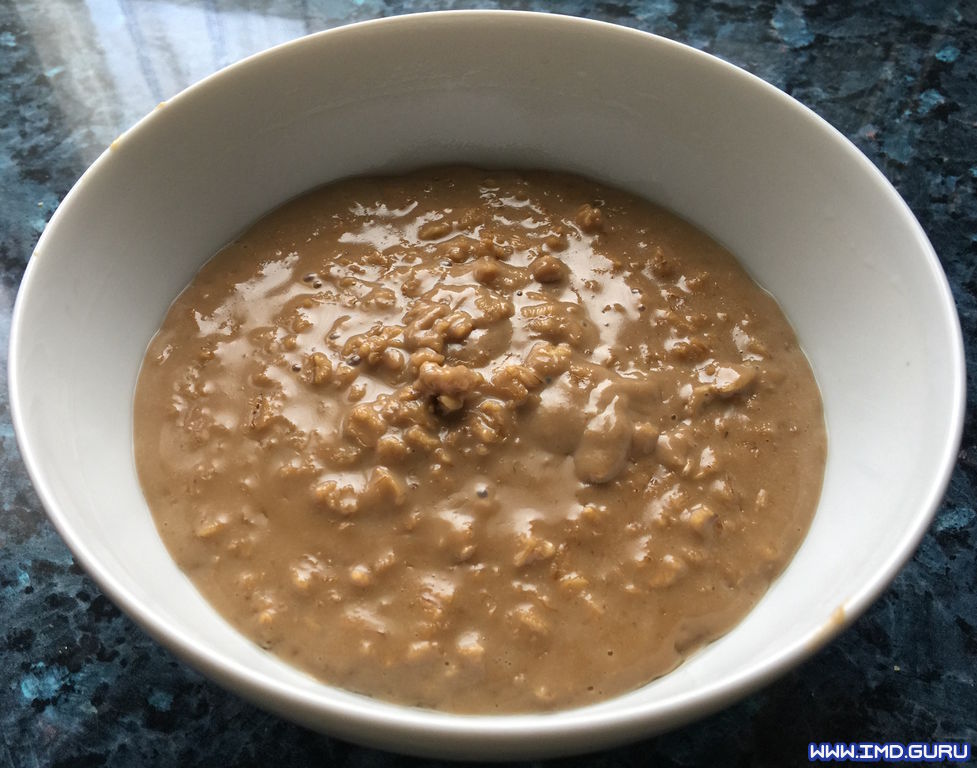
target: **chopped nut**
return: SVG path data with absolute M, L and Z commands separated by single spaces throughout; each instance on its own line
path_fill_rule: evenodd
M 461 398 L 449 395 L 441 395 L 437 398 L 440 408 L 446 413 L 451 413 L 458 410 L 463 406 L 464 402 Z
M 687 569 L 686 563 L 681 559 L 669 554 L 665 554 L 660 560 L 648 580 L 649 587 L 656 589 L 671 586 L 684 574 Z
M 408 428 L 404 433 L 404 437 L 408 445 L 420 449 L 428 451 L 432 451 L 441 446 L 441 442 L 438 436 L 429 432 L 418 425 L 415 425 Z
M 386 464 L 391 464 L 398 463 L 404 460 L 409 453 L 409 449 L 402 439 L 394 435 L 386 434 L 378 439 L 375 448 L 378 460 Z
M 708 506 L 704 504 L 698 504 L 683 513 L 682 518 L 697 535 L 704 537 L 708 536 L 715 532 L 719 526 L 719 522 L 716 513 Z
M 460 263 L 468 260 L 471 256 L 474 249 L 474 244 L 468 237 L 460 236 L 449 240 L 443 245 L 447 246 L 443 252 L 446 257 L 455 263 Z M 469 229 L 466 223 L 461 223 L 461 229 Z
M 429 362 L 439 365 L 443 363 L 445 359 L 443 355 L 429 348 L 421 348 L 411 354 L 410 359 L 410 366 L 413 371 L 419 371 L 422 365 Z
M 251 380 L 254 385 L 261 388 L 269 388 L 277 386 L 278 382 L 268 374 L 269 366 L 263 366 L 260 371 L 255 373 L 251 376 Z
M 490 284 L 496 281 L 501 275 L 501 270 L 497 261 L 488 257 L 481 257 L 475 263 L 472 269 L 472 275 L 475 280 L 483 284 Z
M 651 270 L 653 275 L 658 278 L 664 280 L 670 279 L 675 277 L 678 271 L 678 266 L 675 260 L 666 255 L 661 246 L 656 246 L 654 255 L 651 261 Z
M 361 383 L 350 386 L 347 395 L 347 400 L 352 403 L 360 401 L 366 395 L 366 385 Z
M 194 530 L 195 535 L 199 538 L 210 538 L 224 530 L 230 522 L 229 517 L 225 514 L 219 514 L 212 517 L 206 517 L 198 524 Z
M 542 615 L 538 607 L 530 603 L 524 603 L 517 606 L 510 611 L 509 615 L 523 627 L 538 635 L 545 635 L 549 633 L 549 624 Z
M 326 510 L 343 516 L 347 516 L 356 513 L 358 506 L 358 497 L 351 485 L 339 485 L 338 481 L 331 480 L 319 484 L 313 488 L 313 497 L 316 503 Z
M 334 383 L 342 390 L 349 386 L 359 375 L 356 367 L 351 366 L 344 362 L 339 364 L 334 370 L 333 379 Z
M 471 316 L 464 312 L 456 312 L 447 318 L 448 324 L 444 331 L 445 337 L 448 341 L 457 343 L 463 341 L 472 333 L 474 326 Z
M 309 361 L 312 371 L 312 383 L 317 385 L 320 384 L 327 384 L 332 377 L 332 361 L 321 352 L 313 352 L 309 357 Z
M 344 425 L 344 434 L 355 440 L 364 447 L 374 447 L 380 438 L 387 430 L 387 424 L 377 406 L 376 402 L 358 404 L 350 410 Z
M 478 662 L 483 659 L 485 651 L 481 638 L 478 632 L 474 631 L 470 631 L 462 634 L 458 639 L 456 643 L 456 648 L 460 657 L 470 662 Z
M 577 592 L 589 586 L 589 581 L 577 572 L 572 572 L 562 576 L 559 580 L 560 586 L 564 589 L 573 592 Z
M 360 564 L 351 568 L 349 572 L 350 582 L 359 587 L 367 587 L 372 585 L 374 580 L 372 572 L 368 566 Z
M 717 367 L 713 388 L 720 396 L 729 397 L 744 391 L 751 386 L 756 378 L 756 367 L 732 365 Z
M 386 507 L 399 507 L 404 504 L 406 497 L 406 487 L 402 480 L 384 466 L 374 468 L 360 497 L 359 503 L 360 509 L 374 509 Z
M 531 536 L 524 537 L 522 548 L 518 551 L 513 559 L 513 564 L 517 567 L 522 567 L 533 563 L 539 560 L 547 560 L 553 557 L 556 552 L 556 546 L 550 541 Z
M 607 513 L 606 507 L 587 504 L 580 509 L 579 516 L 582 520 L 595 524 L 605 517 Z
M 540 388 L 543 384 L 543 379 L 535 372 L 527 366 L 519 364 L 506 364 L 494 370 L 492 377 L 492 384 L 496 393 L 517 405 L 521 404 L 526 401 L 530 393 Z
M 566 371 L 569 367 L 573 350 L 566 344 L 559 344 L 555 345 L 547 342 L 539 342 L 534 344 L 526 358 L 526 365 L 532 369 L 541 377 L 546 376 L 555 377 Z
M 568 275 L 569 271 L 565 264 L 552 256 L 548 255 L 538 257 L 530 263 L 529 269 L 534 279 L 542 283 L 551 283 L 558 282 L 565 279 Z
M 569 245 L 566 234 L 562 232 L 558 234 L 550 234 L 544 238 L 544 244 L 550 251 L 559 252 L 566 250 Z
M 418 238 L 421 240 L 433 240 L 440 239 L 448 235 L 452 231 L 452 227 L 450 223 L 445 221 L 434 221 L 423 224 L 418 230 Z
M 633 454 L 637 456 L 645 456 L 650 454 L 654 451 L 658 441 L 659 435 L 659 431 L 656 426 L 648 422 L 639 422 L 634 425 L 634 429 L 632 435 L 631 449 Z
M 399 371 L 403 370 L 405 363 L 404 354 L 398 349 L 388 347 L 384 350 L 380 359 L 381 366 L 390 371 Z
M 603 219 L 601 209 L 588 203 L 581 206 L 576 213 L 576 222 L 583 232 L 590 234 L 594 234 L 603 231 Z
M 427 394 L 442 395 L 447 395 L 463 399 L 465 395 L 470 394 L 484 381 L 480 374 L 463 365 L 449 366 L 439 365 L 432 362 L 425 362 L 420 366 L 416 386 L 420 392 Z
M 305 555 L 292 565 L 290 569 L 291 580 L 294 587 L 301 592 L 308 592 L 313 582 L 314 578 L 323 576 L 323 568 L 320 562 L 314 557 L 310 555 Z
M 710 353 L 710 349 L 706 342 L 700 338 L 688 338 L 674 339 L 670 342 L 666 342 L 666 351 L 671 358 L 686 362 L 699 362 L 706 359 Z
M 497 259 L 506 259 L 513 253 L 513 247 L 496 242 L 495 238 L 484 234 L 480 239 L 476 249 L 479 256 Z

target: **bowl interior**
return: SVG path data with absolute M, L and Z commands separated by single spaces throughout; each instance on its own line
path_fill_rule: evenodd
M 631 30 L 561 17 L 505 13 L 446 13 L 367 23 L 305 38 L 240 63 L 181 94 L 117 140 L 64 201 L 38 245 L 19 296 L 11 342 L 11 394 L 22 450 L 45 506 L 73 551 L 112 597 L 156 636 L 219 680 L 302 722 L 356 739 L 417 752 L 475 756 L 490 746 L 496 756 L 564 753 L 657 731 L 724 704 L 815 649 L 877 595 L 916 545 L 944 488 L 959 435 L 963 401 L 961 336 L 946 283 L 926 238 L 899 197 L 865 158 L 826 124 L 770 86 L 705 54 Z M 584 710 L 540 716 L 458 718 L 378 703 L 318 684 L 244 640 L 215 614 L 176 567 L 158 538 L 135 475 L 131 443 L 133 387 L 144 350 L 170 302 L 211 254 L 259 215 L 304 190 L 349 174 L 388 171 L 444 162 L 503 167 L 546 167 L 578 172 L 637 192 L 678 212 L 723 242 L 779 300 L 796 329 L 821 384 L 829 435 L 829 457 L 821 503 L 809 535 L 789 568 L 739 627 L 667 676 L 633 693 Z

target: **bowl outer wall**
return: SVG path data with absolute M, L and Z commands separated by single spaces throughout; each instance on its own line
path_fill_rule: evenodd
M 26 271 L 14 313 L 10 352 L 11 411 L 25 462 L 48 514 L 71 549 L 108 595 L 160 641 L 228 687 L 299 722 L 358 741 L 420 754 L 497 758 L 566 754 L 651 735 L 724 705 L 788 669 L 833 636 L 878 595 L 914 550 L 946 487 L 961 433 L 964 397 L 962 338 L 945 277 L 920 227 L 897 194 L 865 157 L 817 116 L 759 79 L 693 49 L 634 30 L 567 17 L 510 12 L 446 12 L 363 23 L 310 36 L 248 59 L 188 89 L 122 136 L 84 175 L 53 217 Z M 585 173 L 645 195 L 685 216 L 725 243 L 784 305 L 823 385 L 831 447 L 824 497 L 811 531 L 795 560 L 742 625 L 671 674 L 637 692 L 594 707 L 548 715 L 460 717 L 387 705 L 320 685 L 257 652 L 212 614 L 165 555 L 140 495 L 126 438 L 131 430 L 131 394 L 141 353 L 170 302 L 204 260 L 246 224 L 276 204 L 330 178 L 449 161 L 556 168 Z M 788 611 L 792 594 L 806 594 L 803 616 Z M 821 592 L 803 592 L 812 579 L 825 585 Z M 124 258 L 124 267 L 105 269 L 111 258 Z M 255 100 L 269 107 L 256 114 L 249 106 Z

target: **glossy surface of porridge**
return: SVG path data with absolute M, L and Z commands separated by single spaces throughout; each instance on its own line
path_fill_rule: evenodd
M 351 179 L 313 191 L 266 216 L 212 259 L 174 303 L 146 355 L 135 399 L 135 451 L 140 480 L 166 546 L 206 597 L 240 632 L 331 685 L 402 703 L 459 712 L 515 712 L 572 707 L 626 692 L 674 668 L 686 656 L 739 621 L 791 558 L 809 526 L 820 491 L 827 445 L 820 399 L 811 370 L 781 310 L 718 244 L 672 214 L 627 194 L 569 175 L 439 168 L 401 177 Z

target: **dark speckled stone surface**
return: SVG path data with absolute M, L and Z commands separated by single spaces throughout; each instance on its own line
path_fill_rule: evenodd
M 412 11 L 467 7 L 552 9 L 653 31 L 718 55 L 762 77 L 806 103 L 850 137 L 888 177 L 914 210 L 942 259 L 959 309 L 968 349 L 969 410 L 963 444 L 948 493 L 918 552 L 879 601 L 845 633 L 809 662 L 751 697 L 705 720 L 643 743 L 561 762 L 567 765 L 782 766 L 805 763 L 808 741 L 901 741 L 943 739 L 977 743 L 977 424 L 973 404 L 977 327 L 977 4 L 928 0 L 842 3 L 819 0 L 647 0 L 479 3 L 444 0 L 308 0 L 292 3 L 262 0 L 1 0 L 0 19 L 0 338 L 4 382 L 11 307 L 25 264 L 46 221 L 79 175 L 115 136 L 158 103 L 209 72 L 272 44 L 341 23 Z M 423 762 L 363 748 L 318 735 L 263 712 L 220 689 L 171 656 L 118 611 L 83 573 L 47 520 L 26 475 L 15 444 L 4 387 L 0 408 L 0 766 L 247 766 L 288 765 L 401 766 Z

